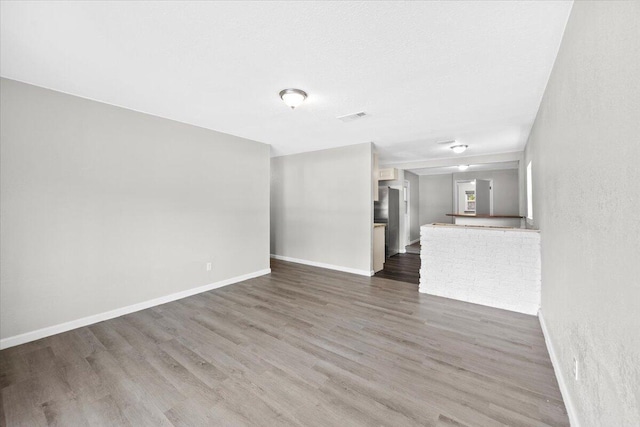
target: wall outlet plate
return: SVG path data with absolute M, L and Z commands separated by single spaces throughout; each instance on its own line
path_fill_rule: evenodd
M 212 269 L 212 263 L 210 262 L 209 261 L 206 265 L 206 269 L 207 271 L 211 271 Z
M 576 357 L 574 357 L 573 360 L 573 376 L 576 381 L 580 380 L 579 379 L 579 366 L 578 361 Z

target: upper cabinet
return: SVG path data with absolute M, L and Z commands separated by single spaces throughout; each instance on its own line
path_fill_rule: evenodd
M 396 168 L 386 168 L 382 169 L 379 169 L 378 174 L 378 178 L 380 181 L 391 180 L 397 180 L 398 178 L 398 169 Z

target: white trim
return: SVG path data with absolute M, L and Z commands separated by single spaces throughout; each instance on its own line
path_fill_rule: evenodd
M 410 241 L 409 244 L 410 245 L 414 244 L 420 241 L 421 240 L 420 237 L 416 239 Z
M 532 166 L 532 161 L 529 161 L 526 167 L 526 178 L 525 182 L 527 202 L 526 203 L 527 210 L 526 217 L 529 220 L 533 221 L 533 197 Z
M 568 388 L 566 379 L 560 366 L 560 362 L 551 340 L 549 331 L 543 316 L 542 310 L 538 310 L 538 316 L 545 341 L 556 377 L 558 382 L 560 391 L 565 405 L 570 423 L 571 427 L 580 427 L 580 424 L 577 411 L 572 399 Z
M 279 255 L 271 254 L 270 256 L 275 259 L 307 265 L 339 271 L 354 274 L 366 276 L 370 277 L 374 275 L 374 270 L 369 270 L 371 271 L 357 269 L 330 264 L 323 263 L 319 262 L 306 260 L 283 256 Z
M 411 184 L 408 179 L 404 179 L 404 183 L 403 187 L 405 202 L 405 213 L 404 232 L 403 240 L 405 244 L 402 247 L 401 253 L 406 253 L 405 248 L 411 243 L 408 243 L 410 239 L 411 233 Z M 403 176 L 406 178 L 406 175 Z
M 114 318 L 187 297 L 204 292 L 247 280 L 267 274 L 271 272 L 270 268 L 254 272 L 220 281 L 206 285 L 171 294 L 113 310 L 89 316 L 56 325 L 51 326 L 6 338 L 0 340 L 0 349 L 4 349 L 40 339 L 46 337 Z

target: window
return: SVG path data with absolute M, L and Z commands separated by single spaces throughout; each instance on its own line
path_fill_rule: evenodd
M 530 161 L 527 166 L 526 182 L 527 190 L 527 219 L 532 220 L 533 218 L 533 206 L 532 183 L 532 164 Z

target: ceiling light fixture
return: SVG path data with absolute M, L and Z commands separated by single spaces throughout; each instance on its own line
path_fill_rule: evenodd
M 289 89 L 285 89 L 280 91 L 279 95 L 285 104 L 293 109 L 301 105 L 303 101 L 307 98 L 307 94 L 305 91 L 298 89 L 291 88 Z
M 461 171 L 466 171 L 468 169 L 470 165 L 458 165 L 458 169 Z
M 468 147 L 468 145 L 455 145 L 450 147 L 452 149 L 454 153 L 459 154 L 465 152 Z

